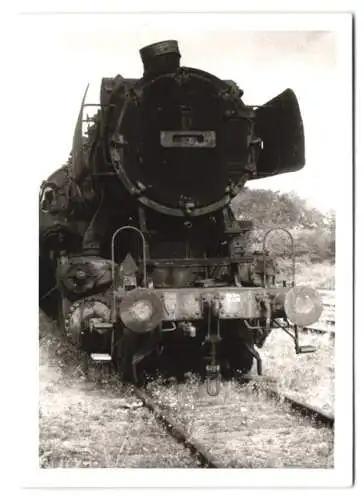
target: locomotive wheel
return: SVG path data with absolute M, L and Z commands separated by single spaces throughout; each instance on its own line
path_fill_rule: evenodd
M 254 358 L 250 351 L 247 349 L 246 344 L 244 340 L 240 338 L 230 338 L 228 339 L 224 339 L 224 372 L 226 369 L 228 376 L 234 376 L 244 374 L 244 375 L 249 373 L 251 369 L 253 364 Z
M 139 335 L 125 327 L 123 332 L 116 344 L 114 360 L 116 368 L 119 373 L 122 380 L 131 381 L 139 385 L 143 385 L 149 373 L 155 373 L 160 366 L 159 339 L 153 332 L 143 335 Z
M 132 363 L 134 354 L 136 353 L 137 349 L 136 337 L 134 333 L 127 329 L 124 329 L 121 335 L 116 344 L 115 361 L 116 368 L 120 376 L 123 381 L 133 381 L 133 368 Z
M 171 337 L 163 343 L 163 353 L 161 357 L 161 366 L 164 376 L 168 378 L 173 378 L 177 380 L 177 382 L 183 382 L 185 379 L 185 374 L 190 371 L 199 373 L 203 371 L 204 367 L 202 360 L 203 354 L 199 345 L 198 341 L 180 336 L 176 335 L 175 337 Z

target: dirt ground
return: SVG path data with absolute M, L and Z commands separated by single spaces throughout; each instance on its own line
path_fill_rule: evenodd
M 187 450 L 173 440 L 155 421 L 152 415 L 133 395 L 130 388 L 123 385 L 116 376 L 91 370 L 87 379 L 83 370 L 82 357 L 78 351 L 57 336 L 57 330 L 42 313 L 40 319 L 39 398 L 39 463 L 41 468 L 101 468 L 134 467 L 138 468 L 159 467 L 163 468 L 188 467 L 195 467 L 196 463 Z
M 152 416 L 146 408 L 142 408 L 127 386 L 123 385 L 116 376 L 91 371 L 88 379 L 84 373 L 81 353 L 60 338 L 56 327 L 44 314 L 40 313 L 40 344 L 39 371 L 40 393 L 39 416 L 40 438 L 39 454 L 41 467 L 193 467 L 194 463 L 188 453 L 179 444 L 167 440 L 164 430 L 157 427 Z M 305 334 L 304 342 L 318 346 L 316 353 L 296 356 L 291 339 L 281 329 L 272 332 L 261 352 L 265 374 L 278 377 L 281 390 L 298 395 L 301 399 L 328 411 L 333 411 L 334 403 L 334 339 L 327 335 Z

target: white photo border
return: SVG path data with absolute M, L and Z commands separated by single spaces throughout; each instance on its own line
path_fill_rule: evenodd
M 22 327 L 22 342 L 25 346 L 19 346 L 21 357 L 19 364 L 22 368 L 22 397 L 18 411 L 24 418 L 21 431 L 22 452 L 21 457 L 21 482 L 24 487 L 125 487 L 140 485 L 154 487 L 258 487 L 321 487 L 350 486 L 352 482 L 353 412 L 353 379 L 352 375 L 353 353 L 353 322 L 347 311 L 352 309 L 353 280 L 350 263 L 353 255 L 352 170 L 352 20 L 351 14 L 237 14 L 203 14 L 200 19 L 200 28 L 209 26 L 255 30 L 336 30 L 339 42 L 339 62 L 342 78 L 342 93 L 335 105 L 335 113 L 342 129 L 342 142 L 346 150 L 343 160 L 347 165 L 342 181 L 343 202 L 337 210 L 336 311 L 336 334 L 335 415 L 335 468 L 331 470 L 283 469 L 229 470 L 147 469 L 115 469 L 45 470 L 39 469 L 38 447 L 38 370 L 35 362 L 38 358 L 38 312 L 37 295 L 34 284 L 38 282 L 38 268 L 34 263 L 38 261 L 38 180 L 32 176 L 31 164 L 36 158 L 28 158 L 26 167 L 21 167 L 22 183 L 17 186 L 17 194 L 22 200 L 22 207 L 29 207 L 20 240 L 16 240 L 14 230 L 14 255 L 19 262 L 24 262 L 23 253 L 26 247 L 28 257 L 26 278 L 21 295 L 16 287 L 9 292 L 15 297 L 27 297 L 21 312 L 23 318 L 29 318 L 26 329 Z M 134 23 L 158 23 L 185 22 L 181 17 L 189 14 L 165 14 L 160 16 L 139 14 L 137 21 L 127 20 L 131 29 Z M 17 303 L 9 312 L 9 316 L 20 321 Z M 29 132 L 40 138 L 42 131 Z M 73 124 L 70 124 L 70 136 L 72 132 Z M 10 198 L 8 206 L 13 206 Z

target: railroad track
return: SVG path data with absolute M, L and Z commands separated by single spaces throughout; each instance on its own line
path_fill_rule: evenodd
M 39 464 L 41 468 L 151 468 L 155 467 L 168 468 L 193 468 L 200 467 L 200 461 L 191 455 L 187 449 L 166 433 L 164 427 L 156 423 L 155 418 L 133 393 L 129 384 L 123 384 L 115 374 L 104 371 L 102 366 L 90 366 L 86 376 L 78 351 L 59 335 L 56 326 L 44 315 L 40 315 L 40 323 L 42 334 L 40 345 L 39 383 L 40 388 L 39 407 Z
M 318 322 L 314 324 L 304 328 L 303 327 L 303 331 L 312 332 L 320 334 L 329 333 L 334 336 L 335 332 L 335 290 L 329 290 L 321 289 L 317 291 L 319 292 L 322 300 L 323 306 L 323 311 L 321 316 Z
M 175 384 L 168 387 L 155 382 L 150 383 L 148 388 L 135 388 L 134 393 L 155 416 L 156 418 L 175 439 L 184 445 L 199 462 L 201 468 L 302 467 L 309 468 L 313 467 L 326 468 L 333 466 L 333 438 L 334 416 L 308 405 L 289 396 L 280 394 L 272 385 L 273 379 L 263 380 L 246 376 L 244 380 L 224 383 L 224 388 L 219 397 L 212 398 L 206 394 L 204 384 Z
M 85 391 L 76 376 L 70 393 L 68 386 L 57 385 L 57 391 L 52 390 L 43 408 L 48 408 L 43 420 L 43 456 L 48 455 L 53 464 L 44 466 L 73 467 L 185 467 L 224 468 L 303 467 L 328 468 L 333 466 L 333 439 L 334 417 L 279 392 L 275 387 L 274 379 L 263 379 L 250 376 L 237 381 L 224 381 L 218 397 L 207 396 L 205 386 L 196 379 L 180 384 L 173 383 L 169 385 L 155 381 L 148 383 L 146 388 L 132 387 L 131 404 L 124 385 L 110 394 Z M 51 449 L 46 436 L 48 425 L 52 430 L 62 414 L 59 401 L 68 406 L 65 413 L 68 441 L 64 441 L 64 424 L 60 421 L 60 441 L 57 447 L 57 457 Z M 106 442 L 100 447 L 100 438 L 93 444 L 81 434 L 79 426 L 70 427 L 70 421 L 82 420 L 82 427 L 88 436 L 101 436 Z M 143 405 L 133 405 L 136 397 Z
M 166 428 L 167 432 L 173 436 L 173 438 L 184 445 L 198 461 L 201 467 L 210 468 L 222 468 L 222 464 L 197 440 L 188 435 L 186 432 L 176 419 L 172 417 L 166 409 L 161 407 L 154 399 L 151 393 L 138 387 L 134 387 L 134 393 L 153 414 L 158 422 L 159 422 Z
M 273 422 L 278 417 L 271 414 L 273 407 L 281 414 L 280 420 L 286 416 L 287 421 L 293 424 L 290 432 L 278 422 L 278 429 L 273 425 L 270 433 L 273 439 L 283 437 L 282 442 L 287 442 L 287 436 L 303 433 L 301 444 L 298 448 L 305 442 L 306 430 L 310 429 L 309 436 L 315 435 L 312 443 L 313 449 L 318 448 L 314 458 L 308 449 L 300 464 L 299 453 L 292 457 L 277 457 L 278 462 L 287 461 L 285 466 L 312 467 L 318 462 L 318 467 L 332 467 L 334 416 L 318 408 L 281 393 L 274 388 L 274 380 L 265 378 L 270 383 L 261 383 L 258 378 L 248 376 L 240 380 L 240 383 L 249 383 L 249 389 L 238 390 L 242 397 L 240 401 L 226 405 L 226 397 L 223 405 L 216 404 L 216 400 L 207 396 L 203 397 L 204 387 L 197 398 L 191 398 L 191 388 L 186 390 L 187 405 L 194 410 L 188 412 L 183 407 L 183 398 L 172 396 L 161 386 L 149 390 L 138 387 L 133 390 L 135 394 L 174 438 L 185 446 L 202 467 L 212 468 L 243 467 L 255 466 L 258 459 L 251 454 L 247 460 L 245 453 L 234 455 L 234 459 L 227 462 L 225 457 L 230 454 L 229 443 L 224 450 L 223 437 L 219 448 L 213 441 L 216 432 L 209 433 L 206 414 L 210 410 L 217 411 L 210 422 L 210 427 L 216 427 L 220 415 L 220 422 L 225 422 L 225 413 L 233 412 L 242 402 L 247 404 L 244 413 L 248 416 L 250 404 L 252 407 L 251 415 L 254 420 L 254 410 L 261 404 L 269 406 L 269 415 Z M 320 321 L 302 330 L 314 333 L 335 333 L 335 292 L 330 290 L 319 290 L 324 308 Z M 237 431 L 233 423 L 232 435 L 236 438 L 234 447 L 251 451 L 249 444 L 259 437 L 259 430 L 255 433 L 248 429 L 244 429 L 245 422 L 241 430 Z M 265 461 L 262 453 L 258 453 L 261 459 L 260 467 L 275 466 L 274 461 L 269 455 L 269 442 Z M 225 426 L 220 424 L 219 435 L 229 435 L 229 421 Z M 199 425 L 193 434 L 191 431 L 191 422 L 201 422 L 205 421 L 205 425 Z M 266 424 L 259 415 L 258 419 L 266 432 Z M 180 386 L 176 386 L 180 396 L 185 390 Z M 300 415 L 301 419 L 297 431 L 297 419 Z M 317 439 L 316 434 L 323 435 L 323 439 Z M 164 396 L 156 393 L 157 390 L 164 392 Z M 293 414 L 296 423 L 291 420 Z M 265 410 L 260 407 L 260 414 Z M 252 400 L 252 392 L 256 393 Z M 238 416 L 235 421 L 240 421 Z M 229 442 L 229 437 L 224 440 Z

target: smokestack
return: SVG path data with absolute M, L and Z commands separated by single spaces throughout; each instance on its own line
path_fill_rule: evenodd
M 144 77 L 157 75 L 163 73 L 175 72 L 180 67 L 180 57 L 181 57 L 178 46 L 178 42 L 174 40 L 168 40 L 159 42 L 143 47 L 140 52 L 144 67 Z

